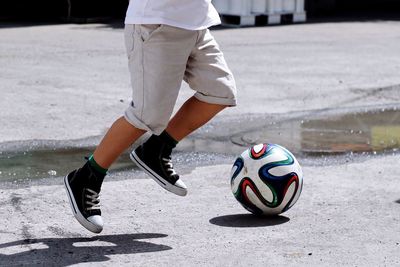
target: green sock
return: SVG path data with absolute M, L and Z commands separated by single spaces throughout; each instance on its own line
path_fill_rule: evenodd
M 105 169 L 100 166 L 95 160 L 93 156 L 93 153 L 89 158 L 88 160 L 91 167 L 93 168 L 100 173 L 104 175 L 106 175 L 108 170 L 109 169 Z

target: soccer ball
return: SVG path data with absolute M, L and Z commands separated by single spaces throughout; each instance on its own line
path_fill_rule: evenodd
M 275 144 L 259 144 L 244 151 L 236 160 L 232 168 L 231 175 L 231 188 L 235 197 L 245 209 L 257 215 L 276 215 L 286 211 L 292 207 L 296 202 L 301 194 L 303 183 L 303 176 L 301 167 L 293 154 L 283 147 Z

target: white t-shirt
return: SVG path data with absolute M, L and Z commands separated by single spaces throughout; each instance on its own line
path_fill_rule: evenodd
M 192 30 L 201 30 L 221 23 L 218 13 L 215 9 L 210 0 L 130 0 L 125 20 L 125 24 L 165 24 L 176 27 Z

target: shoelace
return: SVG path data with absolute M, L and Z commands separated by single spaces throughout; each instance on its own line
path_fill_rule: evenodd
M 88 200 L 84 203 L 89 206 L 85 209 L 88 210 L 99 210 L 100 208 L 100 203 L 99 205 L 100 200 L 99 198 L 99 194 L 93 190 L 86 188 L 87 194 L 85 195 Z
M 177 175 L 177 174 L 174 169 L 173 166 L 173 165 L 170 158 L 161 158 L 165 167 L 166 167 L 166 171 L 171 174 L 169 175 L 172 176 Z

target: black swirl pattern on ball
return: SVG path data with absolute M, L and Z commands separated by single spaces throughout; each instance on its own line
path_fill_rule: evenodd
M 235 179 L 241 171 L 243 169 L 244 165 L 244 161 L 242 157 L 238 157 L 234 163 L 232 168 L 236 167 L 236 169 L 231 178 L 231 183 L 232 185 Z
M 266 164 L 260 168 L 258 174 L 261 180 L 271 189 L 273 196 L 272 207 L 278 207 L 282 202 L 285 196 L 287 190 L 292 183 L 295 182 L 295 189 L 294 193 L 292 197 L 286 206 L 285 205 L 284 211 L 289 207 L 294 198 L 299 187 L 299 179 L 296 173 L 292 172 L 282 176 L 276 176 L 272 175 L 269 171 L 273 168 L 281 166 L 286 166 L 291 165 L 295 162 L 293 158 L 286 150 L 279 147 L 284 153 L 287 159 L 275 162 L 271 162 Z M 273 147 L 268 153 L 273 153 Z
M 264 199 L 254 183 L 249 177 L 244 177 L 240 182 L 238 189 L 234 194 L 235 197 L 240 204 L 246 209 L 254 214 L 258 215 L 262 215 L 263 211 L 255 205 L 249 200 L 247 196 L 246 189 L 248 187 L 252 188 L 251 189 L 257 196 L 260 200 L 264 200 Z M 267 205 L 268 204 L 263 201 L 263 203 Z

